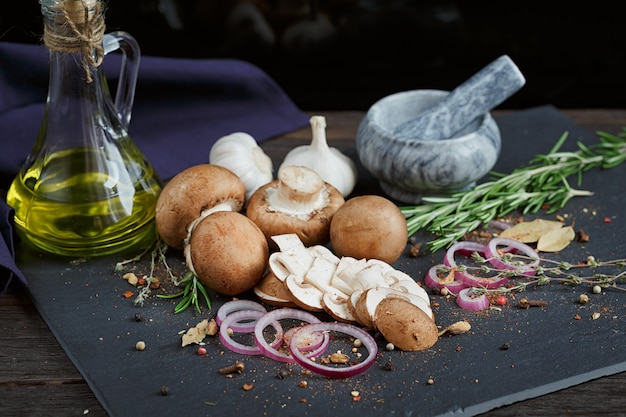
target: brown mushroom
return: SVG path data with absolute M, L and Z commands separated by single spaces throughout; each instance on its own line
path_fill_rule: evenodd
M 433 313 L 428 298 L 424 298 L 420 295 L 405 292 L 388 287 L 373 287 L 364 291 L 354 306 L 356 310 L 355 314 L 359 319 L 361 324 L 367 327 L 376 328 L 375 316 L 378 305 L 383 299 L 392 298 L 400 298 L 408 301 L 418 307 L 432 320 L 434 320 Z
M 212 211 L 219 210 L 240 211 L 244 205 L 246 193 L 244 184 L 235 173 L 220 166 L 209 164 L 200 164 L 182 171 L 172 178 L 164 187 L 160 194 L 156 204 L 156 220 L 157 232 L 165 244 L 172 248 L 179 250 L 183 249 L 192 223 Z
M 339 256 L 348 256 L 356 258 L 376 259 L 381 260 L 390 264 L 398 260 L 406 248 L 408 237 L 408 230 L 405 219 L 399 208 L 392 202 L 384 197 L 373 195 L 364 195 L 350 198 L 337 210 L 331 221 L 329 232 L 331 245 L 335 253 Z
M 345 201 L 340 192 L 334 187 L 321 179 L 315 171 L 302 166 L 287 166 L 281 170 L 277 179 L 259 188 L 249 199 L 246 212 L 247 216 L 258 225 L 265 235 L 271 247 L 276 248 L 275 243 L 271 240 L 272 236 L 287 234 L 297 234 L 304 245 L 309 246 L 328 243 L 330 223 L 335 212 Z
M 284 282 L 285 287 L 288 292 L 290 297 L 297 306 L 308 311 L 319 312 L 324 311 L 323 298 L 324 292 L 310 283 L 304 281 L 304 277 L 299 277 L 295 275 L 289 275 Z
M 349 296 L 341 297 L 334 293 L 324 293 L 322 300 L 323 308 L 333 319 L 346 323 L 355 324 L 359 323 L 356 317 L 350 309 L 349 304 Z
M 438 330 L 435 323 L 422 309 L 405 299 L 398 297 L 388 297 L 382 299 L 377 305 L 374 318 L 374 325 L 386 339 L 400 349 L 407 351 L 418 351 L 427 349 L 433 346 L 438 340 Z
M 188 266 L 207 287 L 222 294 L 231 296 L 240 294 L 253 288 L 262 278 L 266 270 L 269 253 L 269 248 L 265 237 L 259 228 L 249 219 L 241 213 L 229 211 L 218 211 L 203 218 L 195 227 L 190 235 L 188 245 L 184 248 Z
M 292 299 L 283 282 L 270 269 L 262 279 L 257 284 L 254 288 L 254 293 L 264 302 L 271 305 L 281 307 L 292 307 L 296 306 Z

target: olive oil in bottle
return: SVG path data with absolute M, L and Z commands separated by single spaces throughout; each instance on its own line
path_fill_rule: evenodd
M 105 35 L 104 8 L 102 0 L 39 0 L 44 18 L 44 42 L 49 51 L 50 73 L 45 115 L 32 150 L 8 191 L 7 202 L 15 211 L 15 223 L 19 235 L 39 249 L 58 255 L 78 257 L 101 256 L 148 246 L 156 242 L 155 208 L 161 185 L 152 167 L 127 134 L 138 71 L 140 51 L 135 39 L 126 32 L 115 32 Z M 112 51 L 121 51 L 122 59 L 115 100 L 111 99 L 101 61 Z
M 7 201 L 15 209 L 15 224 L 19 234 L 35 246 L 47 252 L 69 256 L 101 256 L 136 247 L 149 247 L 156 239 L 156 230 L 154 222 L 156 200 L 160 190 L 160 183 L 149 165 L 126 160 L 108 161 L 108 172 L 85 170 L 84 162 L 100 159 L 93 155 L 86 155 L 93 150 L 75 148 L 58 152 L 20 172 L 7 193 Z

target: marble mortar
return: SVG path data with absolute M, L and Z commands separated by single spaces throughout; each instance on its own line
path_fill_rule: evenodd
M 397 127 L 414 118 L 446 97 L 449 92 L 441 90 L 422 89 L 401 92 L 384 97 L 372 105 L 367 112 L 358 129 L 356 137 L 356 150 L 362 164 L 380 183 L 382 190 L 391 198 L 407 204 L 419 204 L 423 195 L 440 195 L 472 187 L 476 181 L 486 175 L 494 166 L 500 154 L 501 140 L 499 129 L 490 112 L 478 117 L 451 138 L 439 139 L 426 139 L 401 137 L 393 132 Z

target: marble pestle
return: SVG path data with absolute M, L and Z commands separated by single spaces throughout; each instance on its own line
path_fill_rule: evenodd
M 467 80 L 458 86 L 441 100 L 414 118 L 399 125 L 394 131 L 394 135 L 407 139 L 436 140 L 451 138 L 461 131 L 475 119 L 485 114 L 503 102 L 522 87 L 525 83 L 525 79 L 520 70 L 507 55 L 503 55 L 490 63 Z

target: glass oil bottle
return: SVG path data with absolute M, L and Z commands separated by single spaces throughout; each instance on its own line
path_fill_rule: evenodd
M 50 74 L 45 116 L 33 148 L 8 191 L 7 202 L 15 210 L 15 223 L 19 235 L 40 250 L 57 255 L 77 257 L 101 256 L 148 247 L 156 241 L 155 208 L 161 183 L 153 168 L 128 135 L 128 130 L 140 56 L 139 48 L 133 37 L 123 31 L 105 35 L 103 4 L 98 0 L 40 0 L 44 23 L 44 43 L 49 48 Z M 122 51 L 122 65 L 114 103 L 110 95 L 101 63 L 106 54 L 115 50 Z

